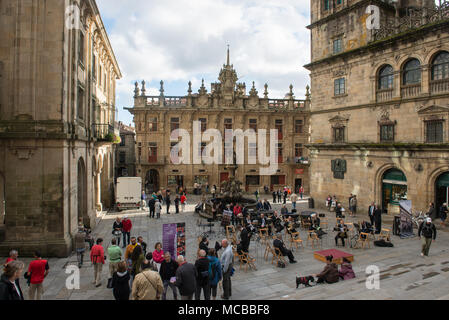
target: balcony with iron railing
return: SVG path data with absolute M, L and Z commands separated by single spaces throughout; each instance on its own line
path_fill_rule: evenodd
M 286 161 L 287 164 L 295 166 L 300 165 L 304 165 L 308 166 L 310 165 L 310 161 L 308 157 L 288 157 Z
M 120 143 L 119 129 L 118 125 L 106 124 L 93 124 L 92 127 L 92 133 L 94 138 L 99 142 L 116 143 Z

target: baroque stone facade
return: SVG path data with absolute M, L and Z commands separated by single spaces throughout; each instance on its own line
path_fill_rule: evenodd
M 0 5 L 0 108 L 0 198 L 2 218 L 2 235 L 0 239 L 0 255 L 4 255 L 12 248 L 19 249 L 21 256 L 32 255 L 33 250 L 39 249 L 43 255 L 63 257 L 68 255 L 80 220 L 87 226 L 94 227 L 96 219 L 96 210 L 102 210 L 102 203 L 108 205 L 111 200 L 114 170 L 113 141 L 118 132 L 114 127 L 115 117 L 115 80 L 122 77 L 94 0 L 26 1 L 1 0 Z
M 140 89 L 136 82 L 133 108 L 127 108 L 135 117 L 137 149 L 136 153 L 137 175 L 142 177 L 146 191 L 151 192 L 166 188 L 174 189 L 179 185 L 191 191 L 195 183 L 219 187 L 221 182 L 227 180 L 230 174 L 226 164 L 207 164 L 203 163 L 193 164 L 174 164 L 170 155 L 171 150 L 178 144 L 170 140 L 171 132 L 176 129 L 184 129 L 192 135 L 194 121 L 201 121 L 201 133 L 210 128 L 219 129 L 223 138 L 225 129 L 241 130 L 245 131 L 251 128 L 256 131 L 260 129 L 277 129 L 280 134 L 279 149 L 279 164 L 277 172 L 271 176 L 261 175 L 261 164 L 249 164 L 248 158 L 258 153 L 256 144 L 250 145 L 245 143 L 245 163 L 238 166 L 236 176 L 242 183 L 247 192 L 262 191 L 265 185 L 273 190 L 287 185 L 298 189 L 301 184 L 308 192 L 308 163 L 306 150 L 304 146 L 309 140 L 309 110 L 308 87 L 305 100 L 294 99 L 293 87 L 284 99 L 269 99 L 267 83 L 261 96 L 253 85 L 247 95 L 245 83 L 238 83 L 237 74 L 230 62 L 228 49 L 227 62 L 220 71 L 219 82 L 211 84 L 211 91 L 209 94 L 203 82 L 198 92 L 194 94 L 189 81 L 188 95 L 181 97 L 164 96 L 163 82 L 161 82 L 160 96 L 147 96 L 144 80 Z M 193 142 L 190 146 L 190 155 L 203 151 L 207 147 L 205 142 L 197 146 Z
M 427 210 L 429 202 L 436 202 L 437 207 L 448 200 L 449 174 L 449 46 L 449 6 L 447 1 L 442 1 L 441 7 L 436 7 L 433 1 L 400 1 L 395 4 L 385 1 L 345 0 L 339 1 L 311 0 L 312 62 L 306 66 L 311 72 L 311 142 L 308 146 L 311 160 L 311 194 L 318 206 L 323 206 L 328 195 L 336 195 L 347 207 L 347 199 L 351 193 L 358 195 L 359 210 L 365 211 L 373 200 L 386 211 L 402 199 L 412 200 L 413 210 Z M 366 11 L 369 5 L 376 5 L 380 14 L 380 29 L 371 29 L 367 23 L 370 14 Z M 345 165 L 344 177 L 334 174 L 332 160 L 341 160 Z

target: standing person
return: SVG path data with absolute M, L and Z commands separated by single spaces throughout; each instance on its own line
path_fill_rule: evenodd
M 136 275 L 138 275 L 141 271 L 142 264 L 145 258 L 141 245 L 137 245 L 134 249 L 131 256 L 132 264 L 132 270 L 131 274 L 133 279 L 135 279 Z
M 283 204 L 286 204 L 288 193 L 287 189 L 285 187 L 283 195 Z
M 154 218 L 155 214 L 155 204 L 156 202 L 155 195 L 153 192 L 153 196 L 149 198 L 148 204 L 149 208 L 149 216 L 150 218 Z
M 176 197 L 174 201 L 175 205 L 175 213 L 178 214 L 179 214 L 179 209 L 180 199 L 178 195 L 176 195 Z
M 223 276 L 223 292 L 222 299 L 227 300 L 232 296 L 232 287 L 231 276 L 233 268 L 233 260 L 234 256 L 232 251 L 232 247 L 229 244 L 228 239 L 222 239 L 222 247 L 224 250 L 220 260 L 222 266 Z
M 210 292 L 209 275 L 210 277 L 209 270 L 209 261 L 207 257 L 207 254 L 205 250 L 199 250 L 198 258 L 195 263 L 196 272 L 197 276 L 196 279 L 196 283 L 195 300 L 200 300 L 201 296 L 201 292 L 203 289 L 204 299 L 206 300 L 210 300 Z
M 164 260 L 161 264 L 160 271 L 159 271 L 161 278 L 163 282 L 163 289 L 162 300 L 166 300 L 166 295 L 169 287 L 172 289 L 174 300 L 178 300 L 177 288 L 171 280 L 176 276 L 176 272 L 178 268 L 176 261 L 172 260 L 170 252 L 165 252 L 164 256 Z
M 181 203 L 181 212 L 184 212 L 185 210 L 186 201 L 187 199 L 185 193 L 183 193 L 180 199 Z
M 217 292 L 217 288 L 218 284 L 222 277 L 222 266 L 219 259 L 216 256 L 216 252 L 214 248 L 210 248 L 208 252 L 208 256 L 207 257 L 209 261 L 209 279 L 210 295 L 212 298 L 212 300 L 216 300 Z
M 111 287 L 114 273 L 116 273 L 118 269 L 118 264 L 121 262 L 122 252 L 119 246 L 117 246 L 117 241 L 114 237 L 111 241 L 111 247 L 110 245 L 107 251 L 108 252 L 109 264 L 109 268 L 110 278 L 108 281 L 108 287 Z
M 211 188 L 212 192 L 211 190 L 212 198 L 213 199 L 214 199 L 216 195 L 216 188 L 217 190 L 216 185 L 213 185 L 212 190 Z
M 371 225 L 374 225 L 374 212 L 376 205 L 374 202 L 372 202 L 368 209 L 368 213 L 370 220 Z
M 146 191 L 142 191 L 141 200 L 141 210 L 146 210 L 143 208 L 145 208 L 147 204 L 146 201 L 146 197 L 147 199 L 145 192 Z
M 335 209 L 336 217 L 337 218 L 342 218 L 342 208 L 341 203 L 338 203 Z
M 156 218 L 159 219 L 160 219 L 160 217 L 162 209 L 162 205 L 160 201 L 161 200 L 156 200 L 155 204 L 155 208 Z
M 137 239 L 138 244 L 142 247 L 142 249 L 144 256 L 145 256 L 147 252 L 146 253 L 147 247 L 147 243 L 145 242 L 144 241 L 142 236 L 139 236 Z
M 78 268 L 82 268 L 83 262 L 84 254 L 86 250 L 86 246 L 85 242 L 86 238 L 86 235 L 83 228 L 78 228 L 78 232 L 75 236 L 75 249 L 77 254 L 77 258 L 79 255 Z
M 356 215 L 357 209 L 357 199 L 356 195 L 353 195 L 350 201 L 350 212 L 351 216 L 352 216 Z
M 136 238 L 137 237 L 131 237 L 131 243 L 126 247 L 125 254 L 125 260 L 128 264 L 129 269 L 131 269 L 132 261 L 131 262 L 132 253 L 137 245 L 138 245 Z
M 280 189 L 278 189 L 277 194 L 278 199 L 278 203 L 281 203 L 282 201 L 282 193 Z
M 117 266 L 117 271 L 113 274 L 112 281 L 113 294 L 116 301 L 128 301 L 131 291 L 129 283 L 130 283 L 130 276 L 128 271 L 127 266 L 125 261 L 120 261 Z
M 117 217 L 115 221 L 114 221 L 112 233 L 114 237 L 116 239 L 116 243 L 119 247 L 122 234 L 123 225 L 121 221 L 120 217 Z
M 161 278 L 158 272 L 153 271 L 150 269 L 145 269 L 135 276 L 132 287 L 132 300 L 160 300 L 161 295 L 163 291 L 163 286 Z
M 167 189 L 166 196 L 166 202 L 167 210 L 167 214 L 170 214 L 169 210 L 170 210 L 171 201 L 170 197 L 170 193 Z
M 435 206 L 433 202 L 429 203 L 429 209 L 426 215 L 432 219 L 432 221 L 436 220 L 437 218 L 437 212 L 435 208 Z
M 42 259 L 41 255 L 39 251 L 35 251 L 34 256 L 34 260 L 30 263 L 27 274 L 28 277 L 31 277 L 30 281 L 29 296 L 29 300 L 41 300 L 42 296 L 44 292 L 43 285 L 44 280 L 47 276 L 49 272 L 49 266 L 47 260 Z
M 259 201 L 259 192 L 257 189 L 254 193 L 255 197 L 256 197 L 256 201 Z
M 380 234 L 381 230 L 382 218 L 382 212 L 380 208 L 379 208 L 377 204 L 375 204 L 374 215 L 375 228 L 376 228 L 375 234 Z
M 238 229 L 240 232 L 240 240 L 241 250 L 244 252 L 248 253 L 249 251 L 250 241 L 250 237 L 251 237 L 248 231 L 248 228 L 240 225 L 239 224 Z
M 101 286 L 101 276 L 102 268 L 105 262 L 105 259 L 104 250 L 102 246 L 103 242 L 103 238 L 99 238 L 96 242 L 97 244 L 93 246 L 93 247 L 90 254 L 90 258 L 92 263 L 94 267 L 94 279 L 93 283 L 97 287 Z
M 272 194 L 273 200 L 274 205 L 276 202 L 277 195 L 276 191 L 273 190 Z
M 157 242 L 155 246 L 155 250 L 153 252 L 153 260 L 156 264 L 158 268 L 158 270 L 160 270 L 161 264 L 165 259 L 164 258 L 164 252 L 162 249 L 162 244 L 159 242 Z
M 292 203 L 292 209 L 296 209 L 297 195 L 294 193 L 293 193 L 290 198 Z M 302 200 L 302 195 L 301 198 Z
M 305 188 L 301 185 L 299 189 L 300 196 L 301 200 L 303 199 L 304 189 Z
M 132 223 L 130 219 L 129 220 L 127 215 L 125 215 L 123 220 L 122 223 L 123 242 L 123 248 L 125 248 L 130 242 L 130 236 L 132 227 Z
M 185 261 L 184 257 L 180 255 L 177 258 L 177 262 L 179 266 L 176 272 L 176 279 L 175 284 L 178 288 L 181 296 L 181 300 L 192 300 L 196 289 L 196 277 L 197 279 L 196 269 L 194 265 Z
M 441 222 L 441 226 L 443 226 L 447 217 L 448 212 L 448 208 L 446 203 L 443 203 L 443 204 L 440 209 L 440 216 Z
M 429 254 L 430 247 L 433 239 L 433 243 L 436 239 L 436 233 L 437 233 L 435 225 L 432 222 L 432 220 L 429 216 L 420 226 L 418 232 L 418 236 L 421 240 L 421 235 L 425 236 L 422 240 L 422 247 L 421 256 L 428 256 Z
M 7 259 L 6 260 L 4 265 L 8 264 L 9 262 L 17 260 L 18 256 L 18 251 L 16 250 L 11 250 L 9 253 L 9 255 Z
M 329 194 L 328 197 L 326 199 L 326 206 L 328 207 L 328 211 L 331 211 L 330 207 L 331 209 L 332 199 L 332 198 Z
M 24 300 L 23 294 L 20 286 L 19 279 L 21 277 L 24 267 L 24 263 L 16 260 L 12 260 L 4 266 L 3 274 L 0 279 L 0 301 L 13 301 Z
M 349 198 L 348 199 L 348 207 L 351 212 L 352 205 L 351 207 L 351 201 L 353 197 L 353 194 L 351 193 Z

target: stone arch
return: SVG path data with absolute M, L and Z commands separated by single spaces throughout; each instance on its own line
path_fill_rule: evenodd
M 406 171 L 401 167 L 394 163 L 387 163 L 378 168 L 378 169 L 375 175 L 374 184 L 374 201 L 379 205 L 383 204 L 382 203 L 383 180 L 383 178 L 386 172 L 392 169 L 396 169 L 401 171 L 405 174 Z
M 83 158 L 81 156 L 78 161 L 77 180 L 77 199 L 78 217 L 78 221 L 82 221 L 85 225 L 90 226 L 90 220 L 88 215 L 87 200 L 87 172 L 85 163 Z
M 437 194 L 436 196 L 437 191 L 436 184 L 439 178 L 445 173 L 449 172 L 449 166 L 445 165 L 437 168 L 431 172 L 428 176 L 426 186 L 426 203 L 435 202 L 436 207 L 437 205 L 437 198 L 436 200 Z M 435 208 L 439 209 L 438 207 Z
M 442 52 L 449 52 L 449 46 L 441 46 L 443 47 L 435 48 L 429 51 L 424 60 L 426 65 L 427 65 L 430 67 L 432 65 L 433 61 L 438 54 Z

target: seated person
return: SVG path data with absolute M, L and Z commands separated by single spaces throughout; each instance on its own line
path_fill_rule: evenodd
M 258 211 L 263 210 L 263 204 L 261 200 L 259 200 L 257 204 L 256 208 Z
M 332 262 L 333 260 L 333 256 L 332 255 L 326 257 L 326 265 L 323 271 L 319 274 L 316 274 L 312 276 L 319 278 L 317 280 L 317 284 L 322 283 L 326 283 L 330 284 L 335 283 L 339 281 L 339 275 L 338 268 L 336 264 Z
M 266 211 L 268 211 L 272 209 L 272 208 L 270 204 L 267 200 L 268 199 L 264 199 L 263 205 L 263 209 Z
M 243 227 L 239 225 L 237 228 L 240 233 L 240 244 L 239 242 L 240 248 L 240 250 L 247 253 L 249 252 L 250 241 L 252 234 L 248 229 L 247 227 Z M 238 245 L 237 250 L 241 255 L 241 252 L 239 252 L 239 246 Z
M 288 213 L 288 209 L 287 209 L 285 204 L 284 204 L 281 209 L 281 214 L 283 215 L 287 215 Z
M 296 233 L 297 231 L 296 229 L 297 225 L 294 221 L 292 217 L 288 217 L 287 219 L 286 226 L 289 233 Z
M 371 223 L 364 221 L 363 221 L 361 225 L 361 229 L 360 231 L 364 233 L 371 233 L 371 235 L 374 231 L 374 229 L 371 224 Z
M 323 235 L 328 234 L 322 230 L 320 226 L 320 220 L 315 213 L 311 215 L 309 230 L 311 231 L 315 231 L 315 232 L 320 240 Z
M 274 240 L 273 245 L 275 248 L 279 249 L 282 255 L 284 256 L 288 256 L 290 263 L 295 263 L 298 261 L 295 261 L 294 257 L 291 250 L 287 249 L 283 241 L 282 242 L 282 237 L 281 235 L 277 235 L 277 239 Z
M 345 239 L 348 238 L 347 232 L 348 230 L 347 225 L 339 223 L 334 229 L 334 231 L 337 231 L 337 234 L 335 238 L 335 243 L 337 247 L 338 245 L 338 239 L 341 239 L 342 245 L 345 246 Z
M 344 280 L 347 280 L 355 278 L 355 274 L 352 268 L 351 262 L 345 257 L 344 256 L 343 261 L 339 273 L 339 277 Z

